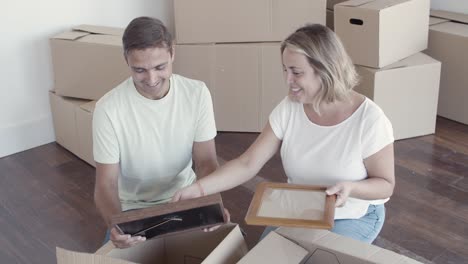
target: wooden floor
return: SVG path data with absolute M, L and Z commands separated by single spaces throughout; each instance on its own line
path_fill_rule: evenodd
M 0 224 L 1 228 L 0 241 L 0 263 L 55 263 L 55 246 L 79 251 L 94 252 L 101 244 L 105 229 L 93 203 L 94 169 L 57 144 L 52 143 L 0 159 Z M 387 204 L 387 216 L 385 225 L 375 244 L 417 259 L 425 263 L 468 263 L 468 126 L 438 117 L 436 134 L 412 139 L 403 140 L 395 142 L 396 170 L 397 183 L 394 195 Z M 239 223 L 247 234 L 246 239 L 250 248 L 254 245 L 263 231 L 262 227 L 246 226 L 243 220 L 252 197 L 255 184 L 261 181 L 286 181 L 279 157 L 277 155 L 266 165 L 255 179 L 223 194 L 224 205 L 231 211 L 233 221 Z M 231 159 L 241 154 L 253 141 L 258 134 L 240 133 L 220 133 L 217 137 L 217 149 L 221 162 Z

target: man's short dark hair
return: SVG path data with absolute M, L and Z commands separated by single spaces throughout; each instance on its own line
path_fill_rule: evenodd
M 170 33 L 162 22 L 158 19 L 150 17 L 139 17 L 132 20 L 126 28 L 123 35 L 122 39 L 124 52 L 124 56 L 127 57 L 128 53 L 132 50 L 142 50 L 148 48 L 167 48 L 172 55 L 172 46 L 173 42 L 172 37 Z

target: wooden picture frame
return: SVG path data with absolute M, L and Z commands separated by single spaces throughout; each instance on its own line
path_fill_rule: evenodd
M 148 208 L 132 210 L 127 211 L 111 216 L 111 225 L 116 227 L 122 233 L 134 236 L 144 236 L 148 239 L 158 236 L 196 229 L 208 228 L 226 223 L 227 220 L 224 211 L 221 195 L 219 193 L 211 195 L 205 196 L 193 199 L 179 201 L 179 202 L 156 205 Z
M 250 225 L 299 227 L 322 229 L 332 229 L 334 222 L 334 215 L 336 199 L 336 195 L 326 195 L 325 191 L 326 187 L 321 186 L 299 185 L 284 183 L 263 182 L 257 185 L 256 190 L 245 219 L 246 223 Z

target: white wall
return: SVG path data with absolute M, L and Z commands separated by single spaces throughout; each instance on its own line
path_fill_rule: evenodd
M 431 7 L 432 9 L 443 10 L 461 13 L 468 14 L 468 0 L 431 0 Z
M 49 37 L 73 26 L 81 24 L 92 24 L 119 27 L 124 27 L 136 16 L 152 16 L 161 19 L 173 33 L 173 0 L 101 0 L 97 1 L 89 0 L 46 0 L 38 1 L 16 0 L 14 1 L 3 1 L 0 13 L 1 36 L 0 51 L 0 158 L 8 155 L 47 143 L 55 141 L 48 95 L 48 91 L 53 88 L 53 75 L 49 43 Z

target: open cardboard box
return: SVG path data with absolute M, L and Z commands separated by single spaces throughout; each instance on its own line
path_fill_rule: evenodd
M 321 264 L 365 264 L 372 263 L 395 264 L 408 264 L 421 263 L 417 261 L 391 251 L 335 234 L 325 230 L 306 229 L 298 228 L 281 228 L 271 232 L 262 240 L 244 257 L 238 263 L 244 264 L 269 263 L 310 264 L 308 263 Z
M 247 247 L 238 225 L 234 224 L 227 224 L 214 231 L 210 232 L 205 232 L 199 229 L 169 235 L 162 237 L 152 239 L 127 249 L 116 249 L 110 241 L 94 253 L 81 253 L 58 248 L 56 252 L 58 264 L 72 263 L 75 264 L 89 264 L 87 263 L 101 264 L 158 263 L 185 264 L 196 264 L 201 263 L 206 264 L 231 263 L 235 263 L 241 259 L 247 252 Z

